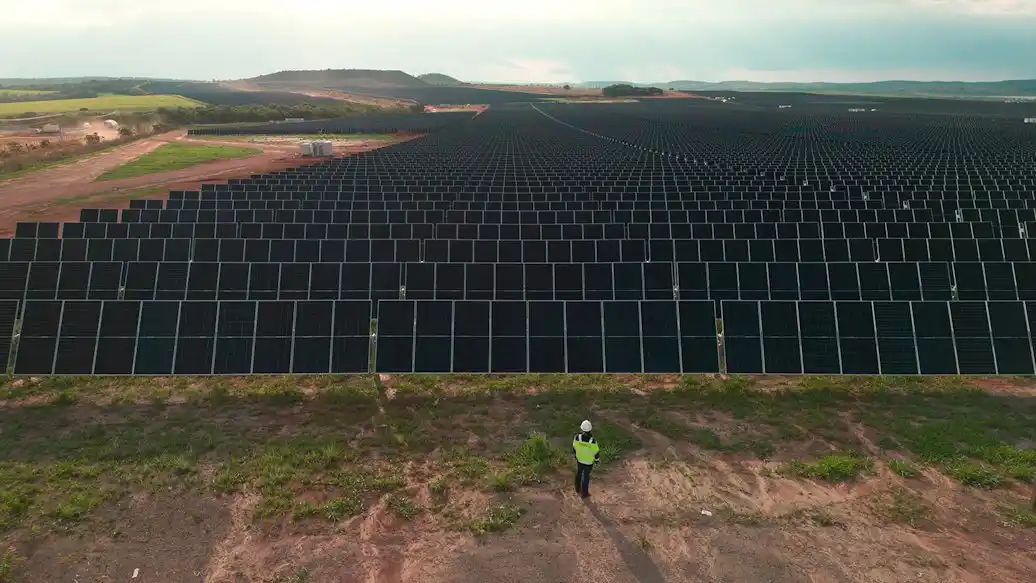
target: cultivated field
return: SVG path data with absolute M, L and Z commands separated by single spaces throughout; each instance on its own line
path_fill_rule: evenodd
M 110 180 L 135 177 L 162 172 L 177 170 L 216 160 L 240 158 L 259 154 L 262 150 L 229 146 L 218 146 L 183 143 L 170 143 L 162 146 L 130 162 L 102 174 L 98 180 Z
M 7 96 L 16 96 L 16 97 L 32 95 L 42 95 L 55 93 L 55 91 L 34 90 L 16 89 L 8 89 L 0 88 L 0 97 Z
M 33 112 L 37 114 L 71 112 L 84 110 L 109 112 L 114 111 L 139 110 L 149 110 L 164 107 L 168 108 L 185 107 L 198 107 L 205 104 L 176 95 L 155 95 L 133 96 L 113 95 L 93 98 L 9 103 L 0 103 L 0 116 L 12 116 L 29 112 Z

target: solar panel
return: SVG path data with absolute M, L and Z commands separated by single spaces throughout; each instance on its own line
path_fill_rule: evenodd
M 15 300 L 0 300 L 0 365 L 2 365 L 2 370 L 7 371 L 10 361 L 13 335 L 20 305 L 19 301 Z
M 373 368 L 387 372 L 731 372 L 777 374 L 1033 374 L 1032 305 L 1036 300 L 1036 203 L 1031 195 L 1036 185 L 1022 155 L 1032 137 L 988 116 L 957 116 L 952 133 L 933 116 L 847 115 L 817 106 L 796 117 L 679 107 L 669 101 L 620 105 L 606 116 L 590 109 L 540 103 L 544 113 L 495 108 L 466 123 L 438 128 L 431 136 L 368 153 L 171 193 L 167 200 L 134 200 L 128 209 L 83 209 L 79 223 L 19 223 L 13 239 L 0 240 L 0 336 L 4 302 L 22 302 L 23 323 L 13 362 L 25 374 L 204 374 L 368 372 L 371 368 L 371 319 L 378 319 Z M 826 139 L 833 126 L 844 133 L 833 151 Z M 813 153 L 805 167 L 796 156 L 804 146 Z

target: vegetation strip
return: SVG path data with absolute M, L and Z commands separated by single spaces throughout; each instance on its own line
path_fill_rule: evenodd
M 220 494 L 252 491 L 260 496 L 253 518 L 344 521 L 384 498 L 388 511 L 401 520 L 412 520 L 426 511 L 442 515 L 454 528 L 484 535 L 517 523 L 524 509 L 505 498 L 476 517 L 455 510 L 453 495 L 467 488 L 503 497 L 523 486 L 565 483 L 555 472 L 570 462 L 567 447 L 575 423 L 591 412 L 602 448 L 602 472 L 642 445 L 641 431 L 650 431 L 681 444 L 736 456 L 773 457 L 774 468 L 792 478 L 852 482 L 886 462 L 900 474 L 913 474 L 915 465 L 939 470 L 969 486 L 987 489 L 1032 480 L 1036 453 L 1017 444 L 1036 441 L 1032 403 L 981 391 L 957 380 L 902 378 L 851 379 L 807 377 L 777 390 L 758 390 L 751 379 L 688 377 L 675 389 L 636 389 L 659 382 L 641 376 L 630 391 L 629 380 L 601 375 L 533 375 L 525 376 L 394 377 L 391 400 L 371 377 L 292 377 L 147 379 L 90 377 L 10 379 L 0 391 L 0 532 L 60 527 L 88 522 L 97 508 L 139 491 L 196 490 Z M 914 523 L 925 518 L 926 510 L 907 494 L 896 494 L 882 513 L 892 519 Z M 796 444 L 819 439 L 846 452 L 809 459 L 787 458 Z M 863 447 L 852 428 L 864 426 L 895 459 L 859 453 Z M 406 468 L 409 463 L 426 464 L 431 474 L 417 483 Z M 1013 523 L 1029 525 L 1027 510 L 1004 510 Z M 427 487 L 429 507 L 418 504 L 414 488 Z M 731 420 L 723 430 L 706 428 L 720 417 Z M 474 434 L 484 447 L 443 444 L 465 444 Z M 283 413 L 289 410 L 301 422 L 286 424 Z
M 245 157 L 257 154 L 262 150 L 241 147 L 171 143 L 162 146 L 126 164 L 102 174 L 97 180 L 112 180 L 134 177 L 186 168 L 210 161 Z

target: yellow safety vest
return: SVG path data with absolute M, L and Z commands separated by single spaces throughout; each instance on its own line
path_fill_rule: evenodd
M 584 434 L 577 434 L 573 440 L 573 447 L 578 463 L 586 465 L 593 465 L 597 459 L 599 451 L 599 447 L 595 439 L 591 436 L 584 439 Z

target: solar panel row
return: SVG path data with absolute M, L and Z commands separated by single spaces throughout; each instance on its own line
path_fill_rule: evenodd
M 406 299 L 555 300 L 730 299 L 795 300 L 1036 300 L 1036 264 L 1029 262 L 945 263 L 941 262 L 899 263 L 744 263 L 725 262 L 579 263 L 430 263 L 162 262 L 41 262 L 0 264 L 0 299 L 272 300 L 281 299 Z
M 404 239 L 286 239 L 188 238 L 96 239 L 15 239 L 7 249 L 0 245 L 0 261 L 124 261 L 333 262 L 337 263 L 382 261 L 431 262 L 527 263 L 653 261 L 805 262 L 941 261 L 1024 262 L 1036 257 L 1036 239 L 878 239 L 856 238 L 826 239 L 676 240 L 670 239 L 540 240 Z
M 729 372 L 781 374 L 1033 374 L 1032 328 L 1036 302 L 722 302 L 723 335 L 718 335 L 713 301 L 525 302 L 380 300 L 378 307 L 375 372 L 718 372 L 722 353 Z M 366 372 L 369 368 L 371 303 L 323 301 L 222 302 L 26 301 L 15 374 L 209 374 Z
M 61 238 L 216 238 L 291 239 L 410 239 L 539 240 L 628 238 L 639 239 L 784 239 L 871 238 L 936 239 L 955 238 L 1036 238 L 1036 224 L 1029 223 L 1019 226 L 1001 226 L 988 222 L 922 223 L 639 223 L 515 225 L 491 224 L 420 224 L 398 223 L 393 224 L 285 223 L 226 223 L 65 223 L 61 230 Z
M 426 200 L 385 194 L 360 196 L 354 193 L 350 198 L 339 194 L 339 198 L 244 199 L 224 198 L 208 200 L 183 200 L 135 199 L 130 202 L 130 209 L 157 211 L 167 210 L 190 211 L 266 210 L 351 211 L 447 210 L 464 211 L 583 211 L 612 210 L 636 212 L 649 211 L 804 210 L 833 211 L 895 208 L 930 209 L 938 215 L 956 217 L 955 212 L 961 210 L 961 219 L 967 221 L 1006 221 L 1018 216 L 1013 210 L 1036 208 L 1036 201 L 1022 198 L 1005 199 L 997 202 L 971 199 L 953 200 L 897 197 L 891 204 L 881 199 L 833 201 L 784 201 L 768 199 L 726 200 L 701 199 L 685 195 L 675 200 L 664 198 L 658 200 L 638 198 L 614 200 L 598 197 L 593 200 L 575 200 L 576 195 L 552 197 L 558 200 L 507 201 L 465 200 L 458 195 L 437 200 Z M 83 209 L 87 216 L 98 222 L 110 217 L 110 209 Z
M 177 302 L 93 301 L 29 301 L 25 304 L 18 355 L 14 367 L 15 374 L 189 375 L 271 373 L 357 373 L 369 370 L 369 349 L 372 306 L 370 301 L 284 302 Z
M 820 210 L 610 210 L 506 210 L 502 211 L 478 210 L 362 210 L 354 208 L 350 210 L 273 210 L 269 209 L 209 210 L 174 210 L 123 209 L 116 218 L 99 215 L 94 219 L 92 209 L 83 209 L 81 222 L 164 223 L 294 223 L 341 224 L 361 223 L 380 224 L 414 224 L 433 223 L 522 225 L 584 224 L 620 223 L 625 224 L 652 223 L 708 224 L 739 223 L 836 223 L 840 222 L 919 223 L 957 220 L 957 216 L 937 214 L 931 209 L 874 210 L 870 209 Z M 1006 209 L 991 213 L 991 217 L 1012 225 L 1036 220 L 1036 209 Z

